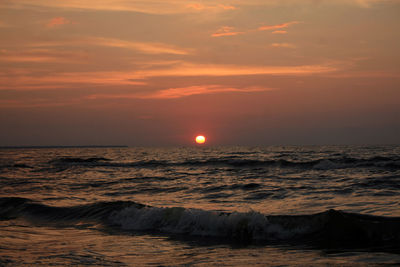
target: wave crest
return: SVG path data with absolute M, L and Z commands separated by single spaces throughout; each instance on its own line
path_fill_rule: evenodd
M 254 211 L 245 213 L 236 212 L 232 213 L 194 209 L 153 207 L 129 201 L 101 202 L 85 205 L 69 207 L 54 207 L 34 202 L 28 199 L 20 198 L 0 198 L 0 220 L 8 220 L 21 217 L 29 220 L 33 218 L 35 222 L 63 224 L 85 221 L 93 221 L 106 226 L 112 226 L 125 231 L 145 231 L 149 233 L 159 233 L 197 237 L 207 237 L 218 238 L 225 241 L 255 242 L 288 241 L 299 241 L 303 243 L 315 243 L 320 245 L 337 247 L 350 245 L 355 246 L 383 246 L 391 245 L 400 250 L 400 218 L 365 215 L 332 210 L 310 215 L 294 215 L 268 216 Z

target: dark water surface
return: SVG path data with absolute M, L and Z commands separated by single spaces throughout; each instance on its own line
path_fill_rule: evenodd
M 133 265 L 259 265 L 263 266 L 276 265 L 359 265 L 400 264 L 400 146 L 339 146 L 279 147 L 162 148 L 78 148 L 0 149 L 0 265 Z

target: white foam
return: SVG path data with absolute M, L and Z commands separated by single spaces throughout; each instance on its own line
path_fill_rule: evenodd
M 173 234 L 184 234 L 196 236 L 223 237 L 237 239 L 267 240 L 272 239 L 285 239 L 293 237 L 294 235 L 308 231 L 307 227 L 298 227 L 287 229 L 281 225 L 270 223 L 267 217 L 261 213 L 255 212 L 240 213 L 236 212 L 232 213 L 225 213 L 193 209 L 148 207 L 142 208 L 130 207 L 113 214 L 110 219 L 112 223 L 118 225 L 125 230 L 148 231 L 155 231 Z

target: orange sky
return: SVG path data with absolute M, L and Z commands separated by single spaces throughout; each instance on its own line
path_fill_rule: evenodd
M 96 145 L 115 144 L 138 145 L 190 145 L 198 133 L 205 134 L 210 145 L 326 144 L 363 144 L 400 143 L 400 34 L 400 0 L 233 0 L 229 1 L 145 0 L 58 0 L 2 0 L 0 6 L 0 146 L 15 145 Z

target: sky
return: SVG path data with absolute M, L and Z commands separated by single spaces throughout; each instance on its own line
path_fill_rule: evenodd
M 346 144 L 400 144 L 400 0 L 197 0 L 141 0 L 1 0 L 0 6 L 0 146 L 49 145 L 118 145 L 141 146 L 180 146 L 193 145 L 196 134 L 206 135 L 208 145 L 313 145 Z

